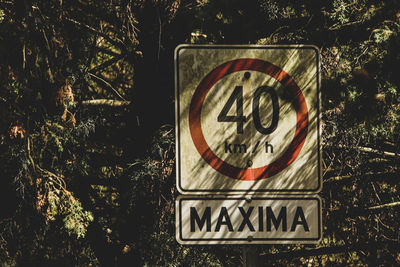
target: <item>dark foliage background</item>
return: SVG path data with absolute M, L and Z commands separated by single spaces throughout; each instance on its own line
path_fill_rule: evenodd
M 254 246 L 262 265 L 360 265 L 383 266 L 400 264 L 399 228 L 400 180 L 400 2 L 396 0 L 335 0 L 329 1 L 307 0 L 217 0 L 113 0 L 79 1 L 0 0 L 0 261 L 2 266 L 237 266 L 242 264 L 242 246 L 180 246 L 175 242 L 174 201 L 177 194 L 175 184 L 173 50 L 180 43 L 213 44 L 313 44 L 320 47 L 323 79 L 323 200 L 324 237 L 320 245 Z

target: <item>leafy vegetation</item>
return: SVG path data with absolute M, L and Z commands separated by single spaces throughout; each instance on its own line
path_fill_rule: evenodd
M 314 44 L 320 47 L 321 54 L 323 122 L 323 210 L 324 234 L 322 243 L 316 246 L 289 245 L 255 246 L 260 262 L 284 266 L 311 265 L 360 265 L 383 266 L 400 264 L 399 226 L 400 190 L 398 181 L 400 173 L 400 2 L 396 0 L 336 0 L 330 1 L 278 0 L 144 0 L 76 1 L 0 0 L 0 7 L 0 241 L 0 261 L 2 266 L 235 266 L 242 264 L 242 248 L 238 246 L 181 246 L 175 241 L 174 202 L 177 193 L 175 189 L 175 172 L 173 86 L 173 50 L 180 43 L 215 44 Z

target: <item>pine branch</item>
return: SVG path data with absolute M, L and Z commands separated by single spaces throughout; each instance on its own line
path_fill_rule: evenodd
M 386 157 L 396 158 L 400 158 L 400 155 L 396 153 L 386 151 L 382 151 L 380 150 L 367 147 L 357 147 L 355 148 L 362 152 L 371 153 L 385 156 Z
M 271 254 L 260 256 L 261 259 L 264 259 L 269 261 L 272 260 L 286 259 L 301 258 L 299 257 L 305 258 L 324 255 L 344 253 L 347 252 L 358 251 L 368 249 L 368 244 L 356 244 L 350 246 L 346 245 L 327 247 L 323 247 L 312 249 L 303 249 L 286 252 L 282 252 L 274 254 Z
M 90 26 L 78 21 L 71 18 L 64 18 L 68 21 L 80 27 L 85 28 L 90 31 L 102 37 L 111 44 L 119 48 L 123 49 L 125 48 L 123 44 L 121 42 L 117 42 L 110 38 L 109 36 L 102 32 Z
M 398 179 L 400 176 L 400 172 L 379 172 L 377 173 L 370 173 L 359 175 L 350 175 L 336 176 L 330 177 L 325 180 L 324 179 L 324 184 L 328 185 L 330 184 L 334 184 L 340 182 L 347 182 L 352 180 L 353 179 L 361 177 L 364 179 L 370 179 L 372 178 L 376 180 L 381 179 L 381 180 L 386 179 Z
M 124 57 L 122 56 L 118 55 L 101 64 L 96 66 L 89 70 L 90 71 L 88 72 L 93 74 L 99 71 L 101 71 L 113 64 L 117 62 Z
M 396 241 L 387 240 L 386 242 L 376 242 L 371 240 L 367 242 L 359 242 L 354 244 L 338 245 L 340 246 L 323 247 L 311 249 L 303 249 L 277 253 L 275 254 L 270 254 L 260 255 L 259 258 L 260 260 L 269 261 L 273 260 L 286 259 L 288 260 L 296 258 L 306 258 L 315 256 L 319 256 L 333 254 L 345 253 L 349 252 L 358 251 L 368 250 L 374 247 L 379 247 L 379 245 L 390 244 L 394 246 L 398 246 L 400 242 Z
M 123 100 L 125 101 L 125 98 L 119 94 L 119 93 L 109 82 L 102 78 L 90 72 L 88 72 L 88 74 L 99 81 L 100 81 L 105 84 L 110 88 L 112 89 L 115 94 Z
M 339 145 L 335 146 L 327 145 L 326 146 L 339 148 L 340 149 L 352 149 L 357 150 L 361 152 L 379 155 L 380 156 L 392 158 L 399 158 L 400 160 L 400 154 L 393 152 L 386 151 L 368 147 L 358 146 L 353 146 L 355 147 L 349 146 Z
M 104 99 L 95 99 L 91 100 L 86 100 L 81 102 L 82 105 L 89 106 L 105 106 L 116 107 L 127 106 L 131 104 L 131 101 L 123 100 L 124 101 L 120 100 Z
M 391 202 L 393 203 L 388 203 L 380 205 L 369 207 L 368 206 L 367 210 L 374 210 L 383 209 L 389 207 L 391 207 L 400 206 L 400 202 Z
M 366 207 L 352 207 L 329 209 L 330 217 L 333 218 L 338 217 L 351 218 L 355 218 L 360 216 L 364 217 L 369 215 L 371 214 L 378 213 L 383 209 L 389 208 L 396 207 L 400 206 L 400 201 L 388 203 L 383 204 L 374 206 Z

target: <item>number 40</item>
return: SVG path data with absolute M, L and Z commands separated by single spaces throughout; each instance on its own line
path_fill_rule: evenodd
M 252 113 L 254 125 L 257 131 L 265 135 L 270 134 L 277 128 L 279 117 L 279 106 L 277 93 L 271 87 L 265 86 L 259 86 L 255 91 L 253 96 L 252 107 Z M 218 122 L 237 122 L 237 134 L 243 134 L 243 126 L 247 119 L 244 115 L 243 108 L 243 86 L 236 86 L 217 118 Z M 260 98 L 263 93 L 266 93 L 270 95 L 272 102 L 273 113 L 272 114 L 272 121 L 269 127 L 264 127 L 261 122 L 260 115 Z M 230 110 L 234 103 L 236 101 L 236 115 L 228 115 L 229 110 Z

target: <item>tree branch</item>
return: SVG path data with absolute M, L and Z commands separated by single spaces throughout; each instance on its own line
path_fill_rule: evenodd
M 93 48 L 99 52 L 103 52 L 102 53 L 110 55 L 116 57 L 122 57 L 122 55 L 118 53 L 112 51 L 108 49 L 101 47 L 95 46 L 95 48 Z
M 98 76 L 97 76 L 94 74 L 90 72 L 87 73 L 94 78 L 95 78 L 100 81 L 107 85 L 107 86 L 113 90 L 115 94 L 123 100 L 125 101 L 126 99 L 122 96 L 119 93 L 109 82 Z
M 124 100 L 124 101 L 119 100 L 103 99 L 96 99 L 92 100 L 86 100 L 81 102 L 82 105 L 89 106 L 105 106 L 116 107 L 127 106 L 131 104 L 131 101 Z
M 399 154 L 391 152 L 385 151 L 380 151 L 380 150 L 367 147 L 357 147 L 355 148 L 363 152 L 376 154 L 381 155 L 388 157 L 392 157 L 399 158 L 400 156 Z
M 399 241 L 393 241 L 389 240 L 385 242 L 380 243 L 370 240 L 369 242 L 350 244 L 328 247 L 323 247 L 312 249 L 303 249 L 273 254 L 260 255 L 260 260 L 269 261 L 283 259 L 287 259 L 289 260 L 294 258 L 298 258 L 302 257 L 305 258 L 324 255 L 344 253 L 356 251 L 368 250 L 372 247 L 379 247 L 380 244 L 391 244 L 395 246 L 399 245 Z
M 105 62 L 101 64 L 96 66 L 90 70 L 88 72 L 93 74 L 97 72 L 98 71 L 100 71 L 117 62 L 119 62 L 117 61 L 123 58 L 123 57 L 119 55 L 120 56 L 116 56 Z
M 335 147 L 341 149 L 352 149 L 357 150 L 361 152 L 379 155 L 382 156 L 392 158 L 400 158 L 400 154 L 393 152 L 385 151 L 373 148 L 360 146 L 347 146 L 341 145 L 333 146 L 329 145 L 329 147 Z
M 368 206 L 367 210 L 376 210 L 385 208 L 390 207 L 400 206 L 400 202 L 391 202 L 393 203 L 388 203 L 380 205 L 369 207 Z
M 260 256 L 260 258 L 266 261 L 284 259 L 290 259 L 303 257 L 305 258 L 324 255 L 344 253 L 348 252 L 357 251 L 368 249 L 368 244 L 356 244 L 354 245 L 347 245 L 327 247 L 324 247 L 312 249 L 303 249 L 285 252 L 275 253 L 277 254 L 271 254 Z
M 119 42 L 117 42 L 110 38 L 109 36 L 102 32 L 90 26 L 75 20 L 70 18 L 64 18 L 68 21 L 80 27 L 88 29 L 88 30 L 101 36 L 102 37 L 111 44 L 124 50 L 124 48 L 125 48 L 123 44 Z
M 328 185 L 329 184 L 334 184 L 338 182 L 346 182 L 350 181 L 354 178 L 363 177 L 361 178 L 368 179 L 375 178 L 375 180 L 380 179 L 398 179 L 400 176 L 400 172 L 380 172 L 378 173 L 370 173 L 359 175 L 349 175 L 339 176 L 329 177 L 328 179 L 324 180 L 324 184 Z
M 387 208 L 395 207 L 400 206 L 400 201 L 396 202 L 393 202 L 374 206 L 366 207 L 354 207 L 338 208 L 329 210 L 330 216 L 333 218 L 337 216 L 340 217 L 347 218 L 355 218 L 361 216 L 368 216 L 368 215 L 380 212 L 380 210 Z

